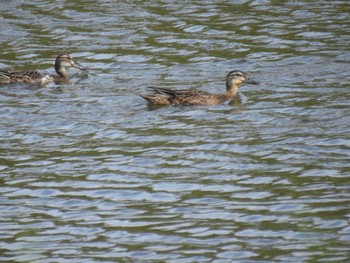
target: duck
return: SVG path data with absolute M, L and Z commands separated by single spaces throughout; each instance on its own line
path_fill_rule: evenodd
M 221 93 L 215 94 L 204 91 L 198 90 L 177 90 L 165 88 L 153 87 L 146 87 L 154 93 L 151 94 L 139 95 L 146 100 L 151 104 L 160 105 L 184 105 L 188 106 L 195 105 L 208 105 L 208 106 L 221 104 L 225 102 L 234 98 L 238 94 L 238 90 L 241 85 L 246 84 L 251 84 L 256 85 L 260 84 L 256 81 L 247 77 L 247 74 L 242 71 L 238 70 L 232 70 L 227 74 L 226 81 L 226 93 Z
M 21 83 L 29 83 L 36 84 L 45 85 L 51 82 L 60 83 L 69 81 L 69 75 L 66 68 L 71 67 L 76 68 L 80 70 L 87 70 L 83 67 L 68 54 L 62 54 L 57 56 L 55 63 L 55 70 L 58 75 L 54 75 L 40 72 L 35 70 L 23 71 L 12 71 L 4 70 L 0 69 L 0 84 Z

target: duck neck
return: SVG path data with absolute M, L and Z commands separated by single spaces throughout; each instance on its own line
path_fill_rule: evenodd
M 68 79 L 69 77 L 69 75 L 65 67 L 61 66 L 60 63 L 55 63 L 55 69 L 58 75 L 63 78 Z
M 236 96 L 238 92 L 239 86 L 231 82 L 227 82 L 229 83 L 226 83 L 226 94 L 230 96 L 231 97 L 232 97 Z

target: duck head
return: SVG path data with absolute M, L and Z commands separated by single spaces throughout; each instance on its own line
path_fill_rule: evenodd
M 68 73 L 66 72 L 66 68 L 71 67 L 77 68 L 77 69 L 81 70 L 85 70 L 85 68 L 83 67 L 69 55 L 67 54 L 62 54 L 58 56 L 57 57 L 55 63 L 55 69 L 58 75 L 62 76 L 60 77 L 68 78 Z

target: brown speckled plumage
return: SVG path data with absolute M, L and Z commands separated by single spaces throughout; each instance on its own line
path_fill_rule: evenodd
M 241 71 L 235 70 L 228 73 L 226 80 L 226 92 L 219 94 L 213 94 L 208 92 L 196 90 L 174 90 L 170 89 L 153 87 L 149 87 L 153 92 L 153 94 L 145 95 L 140 95 L 145 99 L 151 104 L 164 105 L 171 105 L 169 104 L 178 105 L 217 105 L 235 97 L 237 95 L 239 87 L 244 83 L 249 84 L 258 84 L 258 82 L 251 80 L 247 78 L 245 73 Z
M 44 85 L 51 82 L 67 82 L 69 79 L 69 75 L 66 69 L 68 67 L 72 67 L 77 68 L 81 70 L 85 69 L 69 55 L 65 54 L 57 56 L 55 63 L 55 70 L 58 75 L 54 75 L 40 72 L 32 70 L 30 71 L 16 71 L 0 70 L 0 84 L 19 83 L 32 83 L 37 84 Z

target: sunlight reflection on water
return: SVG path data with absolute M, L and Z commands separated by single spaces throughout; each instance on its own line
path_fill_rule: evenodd
M 0 30 L 2 48 L 1 68 L 38 69 L 54 73 L 53 60 L 61 52 L 70 53 L 89 69 L 89 77 L 75 77 L 71 85 L 40 87 L 18 84 L 0 87 L 1 113 L 1 212 L 0 261 L 61 262 L 102 262 L 124 260 L 135 262 L 155 261 L 178 262 L 260 262 L 283 261 L 303 262 L 325 260 L 342 263 L 348 259 L 349 228 L 349 134 L 350 112 L 348 87 L 349 57 L 346 2 L 318 3 L 288 1 L 280 4 L 257 1 L 240 1 L 233 4 L 208 1 L 203 5 L 193 2 L 169 2 L 135 3 L 91 2 L 41 1 L 31 2 L 12 1 L 4 5 L 0 3 L 3 19 Z M 209 107 L 150 107 L 138 95 L 146 92 L 145 86 L 154 85 L 173 88 L 199 88 L 212 92 L 224 92 L 225 76 L 231 69 L 243 69 L 262 84 L 256 87 L 242 86 L 239 99 L 235 103 Z

